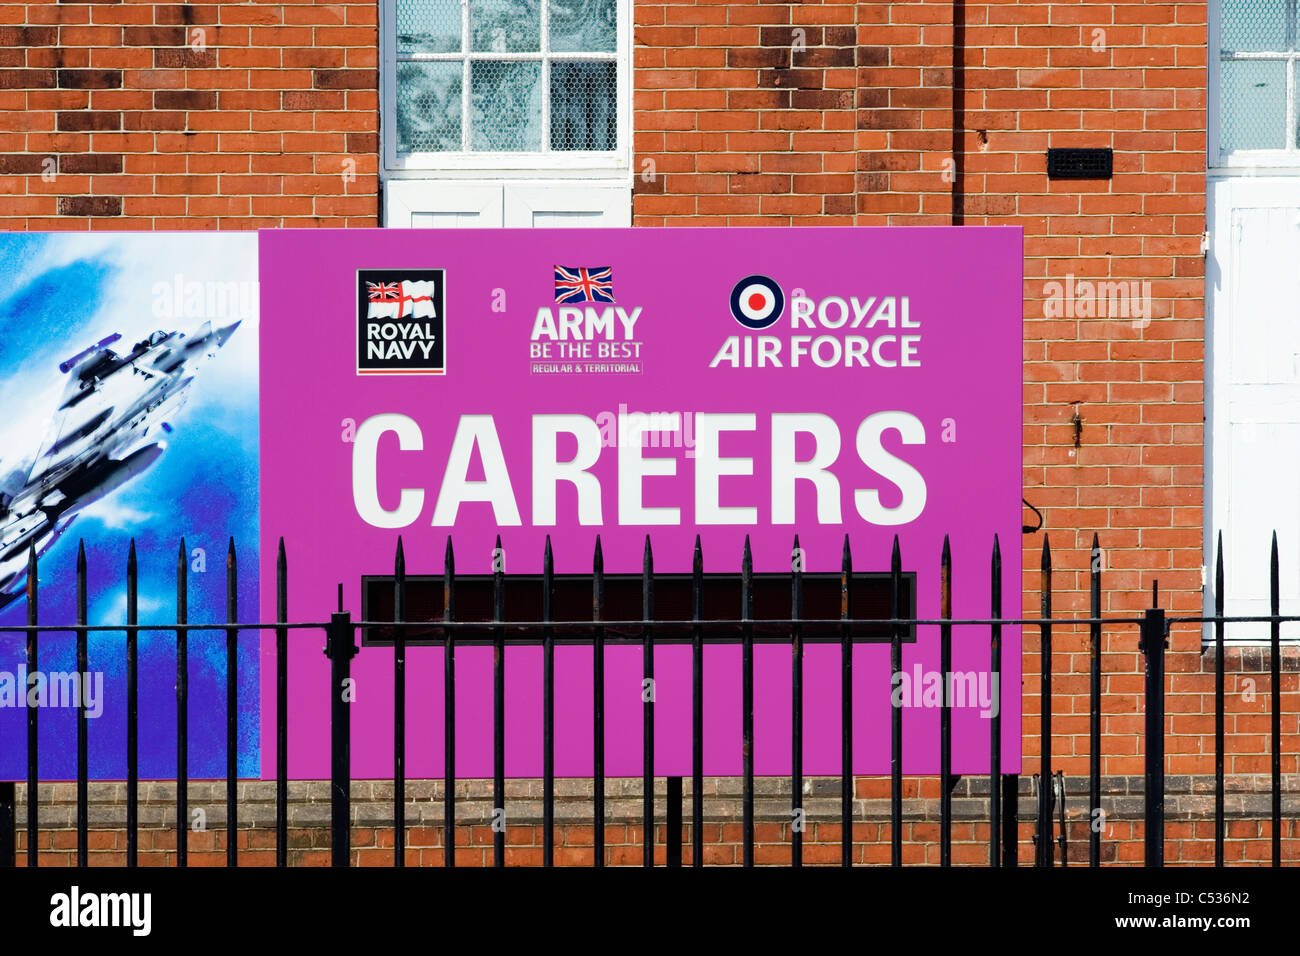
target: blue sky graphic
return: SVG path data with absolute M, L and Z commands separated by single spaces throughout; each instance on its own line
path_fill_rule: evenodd
M 83 511 L 39 563 L 39 622 L 49 624 L 75 622 L 75 568 L 78 540 L 84 540 L 88 564 L 89 622 L 105 626 L 126 621 L 125 559 L 133 537 L 137 548 L 140 623 L 165 625 L 175 623 L 178 544 L 184 536 L 189 564 L 189 621 L 218 623 L 226 619 L 226 546 L 232 537 L 237 548 L 239 618 L 258 619 L 258 425 L 256 285 L 251 312 L 222 351 L 198 371 L 187 403 L 173 419 L 166 451 L 150 469 Z M 176 281 L 256 282 L 256 236 L 251 234 L 119 235 L 115 236 L 0 235 L 0 391 L 10 435 L 0 437 L 4 470 L 36 449 L 29 444 L 56 409 L 51 402 L 66 381 L 57 364 L 116 330 L 126 348 L 156 329 L 190 332 L 206 319 L 226 325 L 233 317 L 192 315 L 166 292 Z M 161 630 L 141 632 L 138 649 L 140 777 L 173 778 L 176 768 L 176 633 Z M 193 631 L 189 638 L 189 773 L 192 778 L 224 777 L 226 754 L 226 634 L 222 631 Z M 120 780 L 126 773 L 126 640 L 123 632 L 96 632 L 88 640 L 89 670 L 103 672 L 103 714 L 87 723 L 91 777 Z M 238 657 L 238 768 L 242 777 L 259 772 L 257 634 L 240 634 Z M 76 711 L 46 707 L 39 712 L 40 778 L 68 779 L 76 776 Z M 0 779 L 23 779 L 26 772 L 26 710 L 0 706 Z M 38 663 L 41 671 L 73 671 L 76 641 L 70 633 L 41 636 Z M 0 672 L 16 673 L 25 661 L 25 633 L 0 631 Z M 21 598 L 0 611 L 0 628 L 25 624 L 27 603 Z

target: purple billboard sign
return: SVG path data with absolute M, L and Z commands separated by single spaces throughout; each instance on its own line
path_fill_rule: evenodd
M 558 576 L 589 574 L 598 534 L 608 576 L 640 575 L 647 535 L 653 544 L 655 573 L 689 574 L 698 533 L 709 578 L 737 575 L 747 537 L 764 601 L 779 590 L 788 607 L 792 559 L 810 575 L 837 574 L 847 534 L 856 575 L 886 572 L 897 534 L 917 617 L 939 614 L 939 561 L 945 534 L 951 537 L 955 618 L 989 614 L 988 560 L 995 533 L 1002 539 L 1004 608 L 1019 607 L 1021 499 L 1022 232 L 1014 227 L 562 230 L 310 230 L 261 233 L 261 619 L 275 618 L 275 546 L 282 535 L 289 553 L 291 620 L 325 620 L 336 607 L 338 584 L 356 620 L 367 610 L 364 577 L 390 575 L 400 534 L 410 576 L 441 574 L 449 534 L 454 542 L 457 574 L 469 581 L 503 565 L 508 577 L 540 574 L 548 535 Z M 854 653 L 854 771 L 888 772 L 891 701 L 904 708 L 905 773 L 937 773 L 939 761 L 939 629 L 922 624 L 904 647 L 902 673 L 891 674 L 888 644 L 860 643 Z M 954 773 L 987 772 L 991 715 L 1001 707 L 1005 772 L 1019 770 L 1020 708 L 1019 632 L 1006 628 L 1001 689 L 989 673 L 989 628 L 959 625 L 954 630 Z M 289 771 L 294 778 L 327 776 L 329 764 L 328 662 L 309 630 L 290 640 Z M 367 643 L 353 662 L 353 777 L 382 778 L 392 774 L 393 650 Z M 730 776 L 741 772 L 741 650 L 722 642 L 705 647 L 704 772 Z M 556 649 L 556 773 L 575 777 L 592 773 L 592 649 L 575 643 Z M 421 645 L 407 651 L 407 775 L 438 778 L 443 770 L 443 649 Z M 523 643 L 506 652 L 506 773 L 529 778 L 542 772 L 542 649 Z M 840 650 L 834 643 L 810 643 L 804 651 L 804 770 L 811 774 L 840 772 Z M 607 775 L 639 775 L 642 765 L 642 650 L 613 643 L 605 649 Z M 790 772 L 791 658 L 788 640 L 755 648 L 755 769 L 760 775 Z M 457 776 L 492 775 L 492 648 L 462 645 L 456 649 Z M 691 650 L 680 643 L 655 652 L 655 773 L 687 776 L 691 761 Z M 262 637 L 262 767 L 275 771 L 274 635 Z

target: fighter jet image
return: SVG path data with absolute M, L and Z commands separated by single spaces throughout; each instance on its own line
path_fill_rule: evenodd
M 105 497 L 155 464 L 167 446 L 163 436 L 173 431 L 169 421 L 186 402 L 197 370 L 226 343 L 241 322 L 214 329 L 209 321 L 190 334 L 156 331 L 120 355 L 108 347 L 123 337 L 115 332 L 58 365 L 68 380 L 34 455 L 0 465 L 0 609 L 18 598 L 24 590 L 29 549 L 35 545 L 38 556 L 47 552 L 86 506 Z

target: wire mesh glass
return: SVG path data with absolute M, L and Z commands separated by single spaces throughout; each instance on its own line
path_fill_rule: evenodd
M 549 7 L 549 48 L 556 52 L 614 52 L 617 47 L 617 15 L 616 0 L 551 0 Z
M 471 63 L 471 102 L 472 106 L 471 149 L 475 151 L 511 152 L 540 150 L 542 121 L 541 100 L 541 62 L 475 61 Z
M 1291 48 L 1295 37 L 1287 35 L 1294 30 L 1295 0 L 1222 0 L 1220 15 L 1220 47 L 1225 52 L 1284 52 Z
M 404 153 L 461 151 L 462 147 L 462 65 L 460 61 L 437 61 L 433 62 L 402 62 L 397 65 L 396 86 L 396 110 L 397 150 Z
M 515 53 L 540 51 L 540 0 L 470 0 L 470 49 L 476 52 L 508 52 Z
M 616 112 L 613 94 L 616 84 L 615 64 L 608 62 L 553 62 L 551 66 L 551 116 L 550 149 L 558 151 L 607 151 L 615 148 L 617 127 Z
M 398 54 L 423 53 L 448 53 L 461 51 L 463 26 L 460 0 L 396 0 L 396 33 Z
M 1229 60 L 1221 62 L 1221 147 L 1222 151 L 1243 150 L 1280 149 L 1285 148 L 1287 92 L 1286 88 L 1287 62 L 1282 60 Z

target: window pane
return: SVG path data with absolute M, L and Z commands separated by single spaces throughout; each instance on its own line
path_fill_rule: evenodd
M 1295 0 L 1222 0 L 1220 40 L 1220 45 L 1223 50 L 1234 52 L 1283 52 L 1288 50 L 1286 33 L 1288 4 Z
M 616 149 L 616 64 L 609 62 L 558 62 L 551 64 L 551 149 L 559 151 L 589 150 L 608 151 Z
M 461 52 L 462 22 L 460 0 L 396 0 L 396 21 L 397 49 L 399 54 Z
M 1221 151 L 1256 149 L 1282 149 L 1285 145 L 1286 107 L 1286 62 L 1278 60 L 1250 60 L 1246 61 L 1221 61 L 1221 108 L 1222 120 Z
M 475 151 L 539 151 L 541 147 L 541 66 L 539 62 L 480 61 L 471 63 L 471 95 L 473 114 L 471 133 L 471 149 Z
M 551 50 L 557 52 L 612 52 L 616 50 L 617 21 L 615 0 L 550 0 L 549 14 L 550 32 L 549 42 Z
M 540 50 L 540 0 L 470 0 L 470 17 L 471 49 L 476 52 L 536 52 Z
M 397 110 L 397 148 L 398 152 L 461 151 L 462 96 L 462 65 L 458 62 L 407 63 L 398 63 L 396 88 Z

